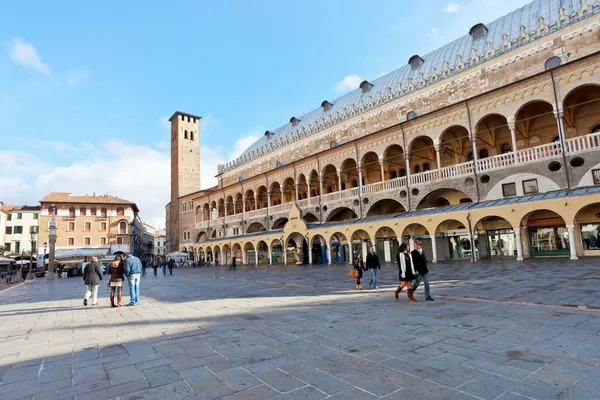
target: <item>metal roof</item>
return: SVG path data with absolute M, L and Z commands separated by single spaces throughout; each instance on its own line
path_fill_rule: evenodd
M 600 11 L 600 7 L 592 7 L 591 0 L 536 0 L 486 25 L 488 32 L 484 37 L 474 40 L 468 33 L 470 27 L 464 27 L 467 34 L 450 43 L 421 57 L 425 60 L 420 67 L 413 69 L 407 64 L 392 72 L 372 81 L 373 87 L 364 93 L 359 87 L 335 100 L 330 110 L 326 111 L 321 107 L 297 117 L 300 121 L 295 127 L 288 123 L 272 131 L 274 135 L 262 137 L 245 150 L 237 160 L 225 165 L 223 171 L 236 166 L 254 157 L 258 157 L 272 145 L 276 146 L 299 135 L 311 134 L 321 130 L 326 122 L 329 126 L 395 99 L 420 88 L 443 79 L 463 70 L 469 68 L 579 20 L 579 12 L 583 18 Z M 521 27 L 529 38 L 521 40 L 522 36 Z M 448 74 L 443 74 L 446 61 L 448 65 Z M 561 22 L 560 8 L 566 18 Z M 582 1 L 588 3 L 582 12 Z M 476 54 L 474 59 L 472 52 L 473 48 Z M 460 59 L 464 65 L 459 67 Z M 423 79 L 419 84 L 422 73 Z M 377 101 L 380 95 L 382 100 Z

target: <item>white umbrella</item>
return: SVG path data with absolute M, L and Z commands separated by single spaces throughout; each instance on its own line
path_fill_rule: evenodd
M 17 265 L 26 265 L 30 264 L 30 261 L 28 260 L 19 260 L 14 263 Z
M 11 258 L 5 257 L 0 256 L 0 264 L 4 264 L 11 263 L 15 262 L 15 260 Z
M 108 250 L 105 249 L 76 249 L 61 253 L 56 255 L 55 259 L 60 260 L 74 258 L 90 257 L 95 256 L 104 256 Z

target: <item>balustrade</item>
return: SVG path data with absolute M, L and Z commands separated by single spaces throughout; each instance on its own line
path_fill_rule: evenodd
M 600 133 L 594 133 L 583 136 L 581 136 L 565 140 L 566 149 L 569 154 L 574 154 L 586 151 L 588 150 L 600 148 Z

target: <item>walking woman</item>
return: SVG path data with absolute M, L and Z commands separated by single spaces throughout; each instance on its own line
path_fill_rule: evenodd
M 122 307 L 122 289 L 124 278 L 124 263 L 120 255 L 117 255 L 114 260 L 110 265 L 108 273 L 112 273 L 107 286 L 111 289 L 110 295 L 111 307 Z M 117 303 L 115 306 L 115 291 L 117 294 Z
M 362 290 L 362 286 L 360 281 L 363 276 L 363 271 L 367 270 L 365 266 L 364 265 L 362 258 L 360 254 L 357 254 L 354 259 L 353 262 L 353 267 L 358 273 L 358 275 L 356 285 L 356 289 L 358 290 Z
M 394 297 L 398 300 L 398 295 L 406 285 L 407 287 L 407 294 L 410 302 L 417 302 L 413 296 L 412 282 L 417 276 L 411 254 L 408 251 L 408 247 L 406 243 L 402 243 L 396 255 L 396 259 L 399 269 L 399 276 L 400 284 L 394 293 Z

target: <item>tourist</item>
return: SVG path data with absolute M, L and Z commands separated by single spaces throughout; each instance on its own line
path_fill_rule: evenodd
M 146 272 L 147 262 L 145 259 L 143 262 L 142 260 L 142 276 L 146 276 Z
M 398 300 L 398 296 L 402 289 L 406 286 L 408 286 L 408 297 L 411 302 L 416 302 L 413 296 L 412 281 L 417 275 L 414 268 L 414 263 L 411 255 L 408 251 L 408 247 L 406 243 L 402 243 L 396 255 L 396 259 L 399 269 L 399 279 L 401 283 L 398 287 L 394 293 L 394 297 Z
M 154 276 L 157 276 L 158 267 L 160 266 L 161 257 L 159 256 L 158 256 L 153 260 L 152 264 L 153 272 L 154 272 Z
M 415 268 L 418 274 L 415 281 L 412 283 L 412 287 L 413 291 L 416 291 L 422 279 L 424 281 L 425 289 L 425 295 L 427 301 L 435 301 L 430 295 L 430 285 L 428 272 L 428 265 L 427 260 L 422 248 L 422 243 L 418 240 L 414 242 L 415 249 L 411 253 L 412 258 L 414 262 Z M 436 240 L 433 237 L 432 240 Z
M 102 268 L 98 262 L 97 257 L 92 257 L 92 262 L 87 264 L 83 272 L 83 279 L 86 287 L 86 291 L 83 303 L 86 307 L 91 296 L 92 305 L 97 305 L 97 298 L 99 282 L 102 280 Z
M 163 276 L 166 276 L 166 272 L 168 264 L 168 262 L 166 258 L 164 259 L 163 259 L 161 263 L 161 267 L 163 274 Z
M 127 277 L 129 285 L 130 301 L 129 306 L 134 306 L 138 303 L 139 299 L 139 293 L 140 277 L 142 270 L 142 266 L 140 260 L 136 257 L 128 253 L 124 253 L 124 266 L 125 274 Z
M 117 255 L 112 263 L 110 263 L 107 270 L 111 275 L 108 284 L 109 289 L 110 287 L 110 299 L 112 307 L 122 307 L 122 289 L 124 278 L 124 263 L 121 256 Z M 117 304 L 115 304 L 115 291 L 117 295 Z
M 358 290 L 362 290 L 362 286 L 360 280 L 363 276 L 363 271 L 366 271 L 367 269 L 364 265 L 361 254 L 360 253 L 355 256 L 355 257 L 353 261 L 353 267 L 358 273 L 358 275 L 356 285 L 356 289 Z
M 232 270 L 236 270 L 236 257 L 234 254 L 232 257 Z
M 380 289 L 377 285 L 377 270 L 381 268 L 379 259 L 377 255 L 374 250 L 374 247 L 371 247 L 366 259 L 366 267 L 370 272 L 370 281 L 369 286 L 370 288 L 375 287 L 373 288 Z
M 176 264 L 174 260 L 172 259 L 171 259 L 168 264 L 168 267 L 170 275 L 174 274 L 173 273 L 173 268 L 174 268 Z M 166 275 L 166 272 L 165 273 Z

